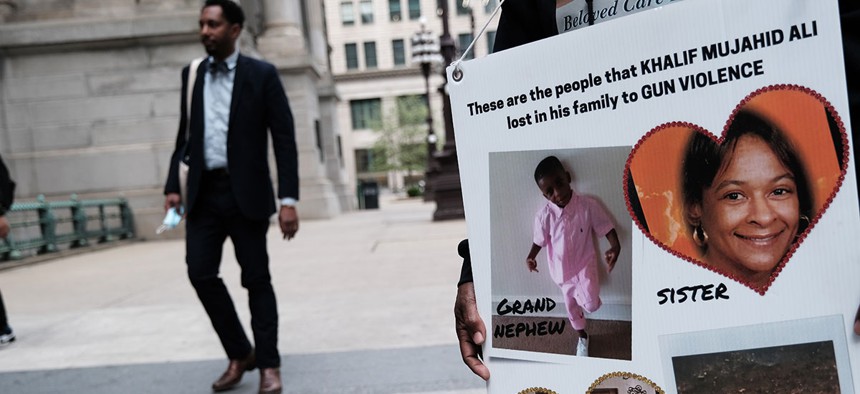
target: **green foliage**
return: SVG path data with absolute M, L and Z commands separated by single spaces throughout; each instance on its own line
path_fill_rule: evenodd
M 416 185 L 412 185 L 407 188 L 407 195 L 410 197 L 416 197 L 422 195 L 423 191 L 420 187 Z
M 427 127 L 426 123 L 427 109 L 423 96 L 407 96 L 398 98 L 396 108 L 385 116 L 380 124 L 371 126 L 378 133 L 378 138 L 373 147 L 373 161 L 370 165 L 372 171 L 406 171 L 409 176 L 414 172 L 423 171 L 427 160 Z

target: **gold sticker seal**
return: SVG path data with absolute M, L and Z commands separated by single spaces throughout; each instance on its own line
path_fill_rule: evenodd
M 665 394 L 665 392 L 651 380 L 642 376 L 628 372 L 613 372 L 604 375 L 597 379 L 589 388 L 586 394 Z
M 554 391 L 549 389 L 538 387 L 531 387 L 533 388 L 528 388 L 519 392 L 518 394 L 559 394 Z

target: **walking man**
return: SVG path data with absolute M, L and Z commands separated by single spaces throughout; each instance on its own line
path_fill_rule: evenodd
M 245 371 L 260 368 L 260 393 L 281 393 L 280 356 L 277 348 L 278 318 L 276 299 L 270 279 L 266 241 L 269 219 L 276 210 L 268 163 L 268 133 L 271 134 L 277 166 L 279 209 L 278 219 L 284 239 L 291 239 L 298 231 L 298 218 L 295 207 L 298 197 L 297 155 L 292 114 L 276 69 L 273 65 L 244 56 L 237 51 L 236 44 L 244 23 L 244 14 L 238 4 L 230 0 L 207 0 L 201 10 L 199 24 L 201 41 L 209 56 L 197 66 L 196 79 L 189 81 L 189 66 L 183 70 L 180 126 L 165 188 L 165 210 L 184 203 L 186 216 L 186 260 L 188 276 L 229 358 L 228 369 L 211 385 L 215 392 L 231 389 L 239 383 Z M 227 236 L 231 239 L 241 271 L 241 284 L 248 292 L 254 346 L 250 342 L 243 329 L 231 298 L 219 275 L 222 248 Z M 186 196 L 181 196 L 178 170 L 180 160 L 189 165 Z M 188 104 L 185 98 L 189 82 L 193 88 Z
M 11 178 L 8 169 L 0 157 L 0 239 L 5 239 L 8 235 L 10 231 L 10 224 L 6 217 L 6 213 L 11 207 L 14 200 L 14 191 L 16 184 Z M 11 327 L 8 323 L 8 319 L 2 297 L 0 294 L 0 346 L 7 345 L 15 341 L 16 337 Z

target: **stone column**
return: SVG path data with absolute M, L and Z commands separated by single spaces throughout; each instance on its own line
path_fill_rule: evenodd
M 258 48 L 269 60 L 274 61 L 295 56 L 306 56 L 310 53 L 306 45 L 308 38 L 304 36 L 301 5 L 305 0 L 292 1 L 274 0 L 263 0 L 264 12 L 264 30 L 262 36 L 258 38 Z
M 342 211 L 354 210 L 356 203 L 356 194 L 354 189 L 350 184 L 350 170 L 346 166 L 344 154 L 344 149 L 352 148 L 343 146 L 343 139 L 340 132 L 341 128 L 338 121 L 337 104 L 340 99 L 328 60 L 328 44 L 325 29 L 325 22 L 321 0 L 307 0 L 305 10 L 307 17 L 303 19 L 309 24 L 305 30 L 309 36 L 308 42 L 310 46 L 309 52 L 312 60 L 324 73 L 317 84 L 321 117 L 321 134 L 328 176 L 332 183 Z
M 355 209 L 356 201 L 356 192 L 349 184 L 348 170 L 345 162 L 343 140 L 338 132 L 339 128 L 337 113 L 338 94 L 333 81 L 327 80 L 321 86 L 320 91 L 321 129 L 327 173 L 338 199 L 342 211 L 350 211 Z
M 17 4 L 15 0 L 0 0 L 0 23 L 5 22 L 12 14 L 15 10 L 17 8 Z
M 328 43 L 325 28 L 325 17 L 323 14 L 322 0 L 308 0 L 308 7 L 306 7 L 308 27 L 307 31 L 309 36 L 308 38 L 310 47 L 310 52 L 316 63 L 327 70 L 330 75 L 330 66 L 328 63 Z M 329 76 L 324 84 L 333 84 L 331 76 Z
M 328 218 L 338 215 L 341 211 L 341 206 L 327 173 L 325 160 L 337 159 L 321 156 L 322 136 L 317 131 L 320 124 L 324 123 L 321 118 L 319 83 L 326 70 L 320 67 L 313 59 L 303 21 L 302 8 L 306 2 L 319 5 L 316 0 L 285 1 L 281 0 L 263 0 L 264 31 L 257 41 L 257 48 L 262 57 L 276 66 L 282 78 L 295 120 L 299 159 L 301 188 L 300 193 L 299 213 L 302 218 Z

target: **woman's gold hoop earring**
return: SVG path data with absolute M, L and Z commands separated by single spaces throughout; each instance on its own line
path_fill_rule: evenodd
M 694 234 L 693 238 L 695 243 L 700 247 L 704 247 L 707 246 L 708 236 L 707 234 L 699 223 L 694 229 Z
M 797 240 L 804 231 L 809 228 L 810 224 L 811 224 L 810 220 L 807 215 L 800 215 L 798 227 L 797 232 L 795 235 L 795 240 Z

